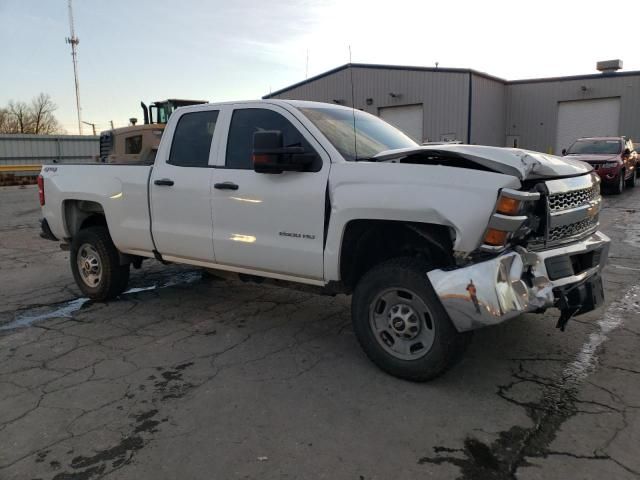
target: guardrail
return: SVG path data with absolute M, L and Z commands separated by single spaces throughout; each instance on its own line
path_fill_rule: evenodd
M 27 172 L 25 171 L 34 172 L 38 172 L 42 169 L 42 165 L 0 165 L 0 173 Z

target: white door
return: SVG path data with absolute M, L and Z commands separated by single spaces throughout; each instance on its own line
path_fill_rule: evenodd
M 328 156 L 319 144 L 290 112 L 276 105 L 251 104 L 233 109 L 225 149 L 220 151 L 225 163 L 214 170 L 212 207 L 214 223 L 214 247 L 218 264 L 316 280 L 323 279 L 323 244 L 325 221 L 325 199 L 330 162 Z M 314 151 L 320 156 L 311 171 L 299 172 L 289 171 L 277 174 L 257 173 L 253 170 L 252 157 L 253 133 L 261 130 L 277 130 L 283 133 L 283 146 L 302 146 L 308 151 Z
M 150 201 L 153 238 L 157 249 L 164 257 L 173 257 L 208 262 L 214 262 L 211 202 L 211 181 L 213 169 L 210 164 L 211 146 L 219 113 L 216 109 L 185 113 L 181 115 L 174 130 L 171 145 L 158 153 L 150 181 Z M 167 131 L 164 135 L 171 135 L 172 131 Z
M 559 102 L 558 107 L 558 119 L 555 154 L 560 156 L 562 149 L 569 147 L 577 138 L 603 136 L 619 136 L 620 97 L 612 98 Z
M 423 107 L 421 103 L 418 105 L 408 105 L 388 107 L 383 107 L 379 109 L 379 117 L 402 131 L 418 143 L 422 143 L 423 139 Z

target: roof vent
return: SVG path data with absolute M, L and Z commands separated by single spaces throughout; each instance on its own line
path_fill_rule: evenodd
M 603 73 L 610 73 L 614 72 L 623 68 L 623 62 L 619 59 L 612 60 L 602 61 L 597 62 L 597 70 Z

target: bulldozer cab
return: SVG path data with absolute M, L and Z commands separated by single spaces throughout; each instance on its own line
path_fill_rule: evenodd
M 176 109 L 180 107 L 205 103 L 207 101 L 193 100 L 173 99 L 169 99 L 164 101 L 157 101 L 150 104 L 148 108 L 142 101 L 141 106 L 143 110 L 145 124 L 166 124 L 170 116 Z
M 102 132 L 100 136 L 100 150 L 99 161 L 106 163 L 132 163 L 153 164 L 163 131 L 170 116 L 178 107 L 207 103 L 206 101 L 196 100 L 168 99 L 168 100 L 152 102 L 149 106 L 141 102 L 144 119 L 144 125 L 136 125 L 136 119 L 131 119 L 132 125 Z

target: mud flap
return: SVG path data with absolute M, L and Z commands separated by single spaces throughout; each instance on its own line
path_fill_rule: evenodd
M 588 278 L 581 282 L 566 287 L 562 287 L 556 290 L 559 298 L 555 306 L 561 310 L 561 314 L 556 325 L 561 331 L 564 331 L 569 320 L 573 317 L 593 310 L 599 307 L 604 301 L 604 292 L 602 280 L 600 275 L 596 274 Z

